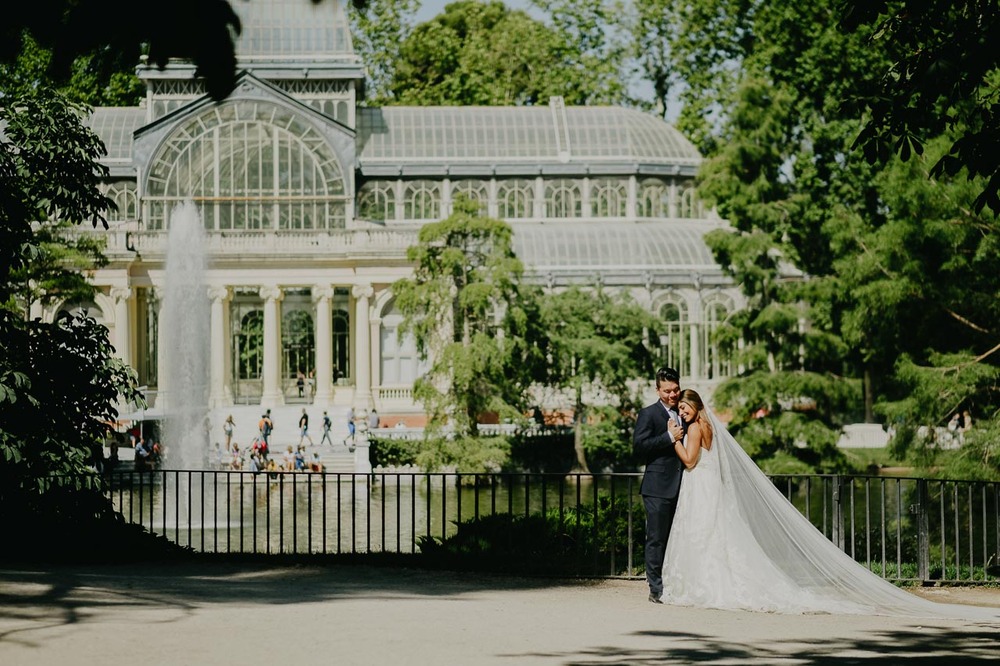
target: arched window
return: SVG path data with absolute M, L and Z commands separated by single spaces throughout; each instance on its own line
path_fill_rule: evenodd
M 373 221 L 395 220 L 395 190 L 394 183 L 385 181 L 370 181 L 363 185 L 358 195 L 357 206 L 357 218 Z
M 657 179 L 644 179 L 639 186 L 637 200 L 637 216 L 641 218 L 661 218 L 669 216 L 668 191 L 666 184 L 662 181 Z
M 440 219 L 441 199 L 439 184 L 433 181 L 422 180 L 407 182 L 403 198 L 404 218 L 408 220 L 435 220 Z
M 107 216 L 107 221 L 121 221 L 134 220 L 138 218 L 138 203 L 135 183 L 130 181 L 119 181 L 107 185 L 106 195 L 113 200 L 117 208 L 108 209 Z
M 262 378 L 263 358 L 263 337 L 264 317 L 262 309 L 248 311 L 240 321 L 239 329 L 235 336 L 234 354 L 237 368 L 237 380 L 258 380 Z
M 593 179 L 591 183 L 591 197 L 593 216 L 598 217 L 625 217 L 627 213 L 627 182 L 617 179 Z
M 704 208 L 697 196 L 695 188 L 692 186 L 680 189 L 678 208 L 678 217 L 685 218 L 704 218 Z
M 563 218 L 580 217 L 582 213 L 582 200 L 579 185 L 576 181 L 568 179 L 558 179 L 545 183 L 545 202 L 546 216 L 550 218 Z
M 502 219 L 519 219 L 533 217 L 534 191 L 534 182 L 529 180 L 517 179 L 502 180 L 497 183 L 497 195 L 498 217 Z
M 480 215 L 487 215 L 489 199 L 488 192 L 487 183 L 476 180 L 461 180 L 453 183 L 451 190 L 451 198 L 453 203 L 460 196 L 464 196 L 468 199 L 477 203 Z
M 315 343 L 313 318 L 310 313 L 304 310 L 290 310 L 283 316 L 282 327 L 283 375 L 286 381 L 294 381 L 300 371 L 305 375 L 315 368 Z
M 690 357 L 689 318 L 686 306 L 682 301 L 664 303 L 660 308 L 659 314 L 664 323 L 665 328 L 659 334 L 659 345 L 661 356 L 661 364 L 677 369 L 682 377 L 691 376 L 690 365 Z
M 206 229 L 297 229 L 312 230 L 344 228 L 347 196 L 344 172 L 333 149 L 317 129 L 289 109 L 269 102 L 243 100 L 212 106 L 179 126 L 163 145 L 153 160 L 146 182 L 145 197 L 148 207 L 145 218 L 149 229 L 165 229 L 170 212 L 177 203 L 189 198 L 198 205 Z
M 701 346 L 704 351 L 704 364 L 702 376 L 709 379 L 727 377 L 733 374 L 732 354 L 735 341 L 723 335 L 724 330 L 723 326 L 733 310 L 732 303 L 725 299 L 717 299 L 705 304 L 703 309 L 704 317 L 701 328 L 702 339 Z
M 351 376 L 350 351 L 350 333 L 349 316 L 347 310 L 337 309 L 333 311 L 332 329 L 333 333 L 333 383 L 346 384 Z

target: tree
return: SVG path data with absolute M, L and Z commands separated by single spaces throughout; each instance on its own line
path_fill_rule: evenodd
M 410 23 L 419 5 L 418 0 L 370 0 L 364 3 L 355 3 L 355 9 L 350 14 L 355 50 L 367 67 L 366 96 L 374 105 L 390 103 L 392 95 L 389 88 L 400 54 L 400 47 L 410 34 Z
M 195 64 L 197 76 L 204 78 L 207 91 L 216 100 L 225 99 L 235 86 L 235 54 L 233 36 L 239 32 L 240 22 L 227 0 L 181 0 L 157 5 L 157 19 L 152 20 L 127 0 L 56 0 L 45 3 L 28 3 L 6 18 L 0 30 L 0 63 L 13 63 L 20 56 L 26 35 L 35 40 L 40 47 L 53 53 L 47 73 L 54 82 L 64 82 L 69 78 L 79 57 L 91 58 L 105 67 L 124 62 L 136 63 L 144 51 L 153 64 L 163 68 L 171 58 L 187 58 Z
M 677 0 L 648 0 L 643 2 L 632 3 L 633 10 L 629 17 L 633 39 L 631 46 L 632 57 L 636 59 L 645 79 L 651 86 L 653 93 L 653 103 L 659 114 L 665 117 L 678 81 L 673 46 L 679 42 L 680 8 Z
M 700 194 L 734 225 L 734 232 L 713 232 L 707 239 L 721 265 L 744 287 L 750 305 L 721 334 L 747 343 L 736 359 L 748 372 L 720 389 L 715 399 L 733 409 L 733 426 L 744 443 L 786 468 L 792 458 L 830 468 L 840 465 L 829 446 L 841 422 L 882 416 L 893 426 L 943 425 L 938 419 L 952 405 L 970 406 L 979 415 L 994 416 L 998 401 L 990 380 L 997 344 L 990 293 L 996 293 L 996 224 L 973 212 L 975 182 L 963 183 L 943 173 L 930 180 L 927 157 L 953 142 L 961 127 L 928 141 L 926 155 L 869 162 L 851 148 L 865 119 L 843 101 L 871 88 L 894 57 L 891 51 L 875 48 L 866 29 L 844 34 L 830 19 L 837 11 L 833 3 L 746 3 L 739 0 L 703 0 L 682 10 L 674 49 L 685 88 L 679 123 L 691 133 L 708 157 L 699 178 Z M 915 391 L 916 376 L 932 381 L 933 389 Z M 939 400 L 945 387 L 950 400 Z
M 413 334 L 421 358 L 432 362 L 429 372 L 415 382 L 414 395 L 426 407 L 432 431 L 448 423 L 458 438 L 477 438 L 479 418 L 486 413 L 495 413 L 502 419 L 520 419 L 525 411 L 525 397 L 541 359 L 533 341 L 537 318 L 530 315 L 535 305 L 518 284 L 524 268 L 511 249 L 512 229 L 504 222 L 479 215 L 476 203 L 460 198 L 454 204 L 454 212 L 445 220 L 423 225 L 416 244 L 408 249 L 407 256 L 415 265 L 414 277 L 398 280 L 393 286 L 397 307 L 403 316 L 399 335 Z
M 568 104 L 612 103 L 624 98 L 622 76 L 612 64 L 596 62 L 594 56 L 581 52 L 560 32 L 545 25 L 519 10 L 512 10 L 500 1 L 460 0 L 446 5 L 444 13 L 414 28 L 398 50 L 400 56 L 389 87 L 394 103 L 422 105 L 505 105 L 546 103 L 551 96 L 562 96 Z
M 610 402 L 623 417 L 632 417 L 639 399 L 630 383 L 637 377 L 652 376 L 654 362 L 645 340 L 646 331 L 659 329 L 656 319 L 626 295 L 615 296 L 600 288 L 593 291 L 572 287 L 566 290 L 545 296 L 540 309 L 542 328 L 545 332 L 549 369 L 548 383 L 569 391 L 574 395 L 574 446 L 576 454 L 576 471 L 589 472 L 584 442 L 584 425 L 588 419 L 591 401 Z M 620 426 L 625 418 L 617 418 L 614 425 Z
M 33 295 L 29 290 L 33 282 L 60 286 L 64 295 L 81 293 L 80 281 L 66 278 L 70 267 L 60 266 L 45 239 L 50 227 L 43 224 L 39 233 L 33 230 L 33 221 L 61 219 L 99 223 L 110 202 L 96 188 L 105 171 L 96 161 L 103 150 L 98 138 L 81 124 L 84 111 L 51 89 L 43 88 L 6 96 L 0 115 L 5 127 L 0 146 L 0 172 L 3 176 L 0 205 L 0 333 L 4 351 L 0 359 L 0 503 L 8 513 L 61 516 L 71 521 L 75 506 L 54 500 L 50 494 L 54 476 L 86 477 L 116 415 L 118 400 L 139 400 L 134 373 L 115 357 L 104 327 L 85 317 L 59 316 L 53 324 L 26 320 L 22 307 Z M 111 509 L 105 501 L 86 505 L 91 517 Z
M 867 31 L 869 47 L 889 52 L 891 60 L 879 70 L 883 75 L 848 100 L 848 108 L 868 114 L 856 141 L 871 162 L 884 161 L 895 151 L 904 160 L 923 151 L 926 142 L 947 132 L 953 133 L 951 148 L 936 161 L 930 171 L 930 176 L 956 176 L 964 171 L 969 179 L 985 178 L 972 207 L 978 212 L 987 206 L 1000 215 L 1000 112 L 997 104 L 1000 91 L 1000 54 L 995 44 L 1000 35 L 1000 6 L 990 2 L 939 0 L 846 0 L 841 8 L 840 27 L 849 32 Z

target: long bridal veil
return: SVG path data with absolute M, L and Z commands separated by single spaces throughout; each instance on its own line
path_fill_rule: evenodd
M 856 562 L 821 533 L 784 496 L 750 458 L 715 415 L 706 409 L 715 433 L 714 440 L 719 457 L 724 505 L 740 513 L 740 518 L 769 561 L 809 597 L 825 600 L 818 610 L 829 604 L 853 608 L 858 613 L 1000 622 L 1000 609 L 937 603 L 920 598 L 896 587 Z

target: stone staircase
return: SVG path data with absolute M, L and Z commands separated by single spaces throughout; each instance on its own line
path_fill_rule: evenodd
M 271 413 L 274 429 L 270 438 L 270 457 L 280 464 L 289 445 L 296 449 L 300 441 L 298 422 L 304 408 L 309 417 L 309 435 L 313 441 L 304 440 L 307 462 L 317 451 L 327 472 L 351 473 L 358 469 L 357 455 L 367 455 L 367 448 L 357 448 L 353 454 L 343 442 L 348 435 L 347 422 L 348 407 L 336 407 L 327 409 L 332 422 L 331 437 L 333 444 L 321 443 L 323 435 L 322 426 L 323 408 L 309 405 L 293 404 L 272 408 Z M 250 445 L 259 432 L 258 423 L 265 409 L 259 406 L 236 405 L 211 410 L 209 416 L 211 424 L 210 442 L 224 444 L 223 424 L 227 416 L 232 414 L 235 425 L 233 439 L 242 449 Z

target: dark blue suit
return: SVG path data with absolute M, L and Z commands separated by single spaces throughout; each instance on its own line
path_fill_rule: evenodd
M 674 449 L 674 444 L 667 429 L 669 416 L 663 403 L 658 401 L 640 410 L 633 434 L 633 448 L 638 460 L 646 466 L 640 489 L 646 512 L 645 568 L 651 594 L 659 597 L 663 591 L 662 570 L 665 552 L 679 493 L 684 465 Z

